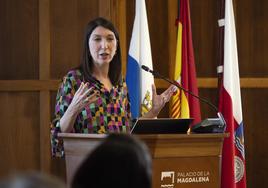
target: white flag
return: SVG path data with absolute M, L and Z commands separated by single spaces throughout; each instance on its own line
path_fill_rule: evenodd
M 153 69 L 152 62 L 151 50 L 147 17 L 145 0 L 136 0 L 136 8 L 135 17 L 130 45 L 129 53 L 128 58 L 127 73 L 126 80 L 128 88 L 131 105 L 131 112 L 133 118 L 137 118 L 142 114 L 146 112 L 151 108 L 152 104 L 152 84 L 154 84 L 154 78 L 150 73 L 146 72 L 141 69 L 141 65 L 145 65 L 151 69 Z

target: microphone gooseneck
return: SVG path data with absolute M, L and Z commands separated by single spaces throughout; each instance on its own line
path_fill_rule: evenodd
M 188 93 L 192 96 L 198 99 L 207 104 L 214 109 L 217 114 L 218 112 L 218 108 L 213 104 L 207 100 L 194 94 L 194 93 L 182 87 L 177 81 L 173 80 L 171 80 L 158 73 L 157 71 L 152 70 L 146 66 L 144 65 L 142 65 L 141 68 L 146 71 L 152 73 L 154 77 L 162 79 L 171 84 L 174 85 L 180 89 Z
M 169 83 L 188 93 L 192 96 L 205 103 L 211 107 L 212 108 L 213 108 L 216 113 L 218 117 L 219 118 L 208 118 L 195 125 L 192 126 L 192 131 L 198 133 L 220 133 L 225 132 L 226 126 L 226 122 L 221 112 L 218 112 L 218 108 L 213 104 L 207 100 L 194 94 L 194 93 L 182 87 L 177 81 L 173 80 L 171 80 L 163 76 L 159 73 L 156 71 L 152 70 L 146 66 L 142 64 L 141 68 L 146 71 L 152 73 L 153 76 L 160 79 L 164 80 Z

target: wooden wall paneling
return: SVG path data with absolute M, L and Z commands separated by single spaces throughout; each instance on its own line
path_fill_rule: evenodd
M 0 79 L 4 80 L 9 79 L 34 79 L 38 78 L 38 64 L 35 63 L 38 62 L 38 1 L 32 0 L 19 1 L 13 0 L 1 0 L 0 3 L 0 23 L 1 27 L 0 34 Z
M 86 25 L 90 20 L 99 16 L 99 4 L 98 0 L 93 0 L 89 1 L 85 0 L 81 1 L 72 1 L 59 0 L 55 1 L 50 1 L 51 7 L 50 14 L 51 12 L 51 78 L 56 79 L 62 78 L 66 74 L 68 70 L 79 65 L 81 57 L 83 44 L 83 38 L 84 32 Z
M 247 187 L 251 188 L 256 187 L 261 187 L 268 184 L 267 174 L 268 168 L 268 152 L 267 148 L 268 142 L 267 138 L 268 132 L 267 126 L 268 118 L 268 110 L 267 106 L 268 102 L 267 95 L 268 97 L 268 89 L 264 88 L 248 89 L 242 89 L 241 95 L 242 97 L 242 102 L 243 118 L 245 138 L 245 151 L 246 159 Z
M 51 51 L 50 44 L 50 0 L 39 0 L 39 80 L 50 80 L 50 49 Z M 50 173 L 51 171 L 50 136 L 50 97 L 50 90 L 40 90 L 40 102 L 39 106 L 40 110 L 40 162 L 40 168 L 42 172 Z
M 52 166 L 51 160 L 51 156 L 50 137 L 50 124 L 51 120 L 50 115 L 50 92 L 48 91 L 40 91 L 40 102 L 39 106 L 40 110 L 40 155 L 40 170 L 43 172 L 50 173 L 51 171 L 51 164 Z
M 98 1 L 77 1 L 70 3 L 65 3 L 64 8 L 61 7 L 62 3 L 58 1 L 51 3 L 52 5 L 52 46 L 52 67 L 51 69 L 53 78 L 61 78 L 71 68 L 77 66 L 80 62 L 81 55 L 83 43 L 83 38 L 84 30 L 86 25 L 90 20 L 95 18 L 101 16 L 113 21 L 119 30 L 122 48 L 123 61 L 126 60 L 124 28 L 125 26 L 124 22 L 125 16 L 125 0 L 116 1 L 108 0 L 102 0 Z M 125 64 L 123 64 L 123 70 L 125 70 Z M 118 11 L 110 11 L 114 9 Z M 113 12 L 113 15 L 110 13 Z
M 61 81 L 62 80 L 0 80 L 0 91 L 34 91 L 53 90 L 57 90 L 58 87 Z
M 206 99 L 217 107 L 218 105 L 218 92 L 217 87 L 213 87 L 215 88 L 199 88 L 199 96 L 204 98 Z M 201 119 L 212 118 L 217 117 L 217 115 L 213 108 L 207 104 L 201 101 L 200 101 Z
M 169 24 L 168 5 L 168 1 L 156 0 L 146 0 L 147 16 L 149 29 L 151 48 L 152 53 L 152 57 L 154 69 L 160 71 L 163 75 L 168 76 L 169 76 L 169 51 Z M 154 8 L 149 8 L 152 7 Z
M 46 90 L 55 91 L 58 89 L 59 85 L 61 82 L 61 80 L 0 80 L 0 91 L 40 91 Z M 241 78 L 240 80 L 240 84 L 241 88 L 268 88 L 268 78 Z M 198 88 L 216 88 L 217 86 L 217 78 L 197 78 L 198 86 Z M 158 88 L 167 88 L 169 84 L 164 81 L 159 79 L 155 79 L 155 83 Z
M 122 74 L 125 75 L 126 71 L 127 61 L 127 57 L 128 51 L 126 39 L 126 26 L 127 28 L 126 21 L 126 0 L 111 0 L 111 7 L 110 5 L 111 13 L 110 17 L 111 16 L 110 20 L 113 22 L 119 33 L 120 41 L 121 52 L 122 60 Z M 114 11 L 115 10 L 117 11 Z
M 56 175 L 54 176 L 58 177 L 64 181 L 66 181 L 66 170 L 65 159 L 63 158 L 58 158 L 54 157 L 56 158 L 52 158 L 51 163 L 51 174 Z M 54 117 L 55 108 L 56 100 L 56 96 L 58 87 L 51 91 L 50 94 L 50 112 L 51 122 Z M 49 152 L 49 156 L 51 154 L 50 150 Z
M 255 1 L 249 0 L 235 0 L 236 4 L 235 8 L 236 12 L 236 20 L 237 36 L 238 56 L 240 68 L 240 73 L 241 77 L 267 77 L 268 73 L 268 58 L 267 54 L 268 48 L 267 44 L 268 42 L 268 21 L 267 23 L 268 13 L 267 11 L 268 7 L 268 1 L 264 0 L 260 0 L 256 3 Z
M 79 63 L 78 46 L 77 35 L 76 30 L 77 32 L 77 1 L 70 1 L 58 0 L 56 1 L 50 1 L 50 5 L 51 9 L 50 8 L 51 18 L 51 74 L 52 78 L 62 78 L 67 72 L 71 67 L 76 67 Z
M 242 4 L 237 1 L 235 3 L 239 3 L 239 7 L 235 6 L 236 10 L 235 14 L 236 18 L 236 25 L 237 39 L 238 55 L 238 59 L 240 63 L 240 76 L 245 76 L 247 72 L 248 76 L 253 76 L 252 73 L 248 74 L 250 72 L 246 70 L 248 70 L 252 68 L 253 71 L 254 68 L 250 64 L 255 61 L 253 61 L 255 57 L 254 50 L 254 25 L 256 24 L 252 23 L 255 21 L 252 19 L 252 8 L 254 7 L 251 2 L 246 0 Z M 240 11 L 240 5 L 242 9 Z M 246 48 L 242 46 L 247 46 Z M 246 12 L 246 14 L 243 13 Z
M 103 17 L 110 20 L 111 18 L 111 0 L 99 0 L 98 10 L 99 12 L 99 16 L 102 17 Z
M 127 52 L 129 51 L 129 47 L 132 34 L 133 27 L 135 14 L 135 0 L 126 0 L 126 26 L 125 30 L 126 36 L 126 45 L 127 43 L 126 49 L 127 47 Z
M 30 169 L 38 170 L 40 168 L 39 137 L 39 97 L 37 92 L 29 91 L 31 92 L 8 92 L 2 87 L 2 92 L 0 92 L 0 96 L 1 108 L 0 112 L 1 122 L 1 131 L 0 135 L 1 139 L 1 150 L 5 150 L 1 154 L 0 167 L 1 165 L 0 175 L 6 175 L 11 172 L 18 171 L 22 171 Z M 38 79 L 38 53 L 39 49 L 38 30 L 38 1 L 30 0 L 22 1 L 4 0 L 0 2 L 1 12 L 0 23 L 1 27 L 0 36 L 0 79 L 4 82 L 4 86 L 9 80 L 14 80 L 19 79 L 23 80 L 30 79 Z M 16 85 L 12 85 L 11 87 L 16 87 Z
M 51 52 L 50 54 L 51 50 L 50 29 L 50 0 L 39 0 L 39 80 L 49 80 L 50 78 L 50 70 L 51 58 L 50 60 Z
M 198 77 L 217 77 L 216 72 L 216 67 L 218 66 L 217 57 L 218 51 L 217 53 L 218 37 L 218 19 L 219 5 L 220 1 L 210 0 L 201 0 L 203 1 L 190 0 L 191 21 L 192 23 L 192 34 L 195 58 L 195 63 Z
M 26 170 L 39 170 L 40 166 L 39 160 L 40 158 L 39 147 L 40 149 L 40 142 L 39 138 L 40 134 L 39 129 L 39 97 L 38 92 L 0 92 L 1 114 L 0 112 L 1 125 L 0 123 L 1 131 L 0 136 L 1 140 L 0 145 L 0 150 L 1 154 L 0 161 L 0 177 L 7 176 L 9 173 L 25 171 Z

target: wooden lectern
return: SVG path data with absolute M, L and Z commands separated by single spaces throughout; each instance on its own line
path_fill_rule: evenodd
M 177 188 L 181 187 L 186 188 L 220 188 L 221 158 L 223 139 L 229 135 L 225 134 L 156 134 L 154 135 L 134 135 L 146 143 L 150 151 L 153 161 L 153 188 Z M 107 135 L 91 134 L 83 134 L 61 133 L 58 135 L 63 138 L 64 142 L 66 162 L 67 178 L 67 183 L 70 183 L 73 175 L 81 162 L 102 140 Z

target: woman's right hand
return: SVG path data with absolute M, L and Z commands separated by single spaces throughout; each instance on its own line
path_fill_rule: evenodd
M 94 87 L 88 88 L 88 83 L 86 83 L 82 82 L 79 88 L 76 92 L 69 107 L 68 107 L 70 111 L 71 111 L 76 114 L 80 113 L 82 110 L 84 108 L 92 103 L 96 102 L 99 97 L 99 93 L 98 91 L 94 91 Z M 92 94 L 90 94 L 91 92 Z M 93 90 L 93 93 L 92 92 Z
M 71 132 L 72 129 L 78 114 L 88 105 L 92 103 L 96 102 L 99 96 L 99 92 L 94 90 L 94 88 L 88 88 L 88 83 L 86 83 L 86 84 L 82 82 L 79 88 L 76 92 L 73 98 L 71 103 L 64 114 L 60 120 L 60 125 L 62 133 L 63 132 Z M 94 92 L 92 93 L 93 90 Z

